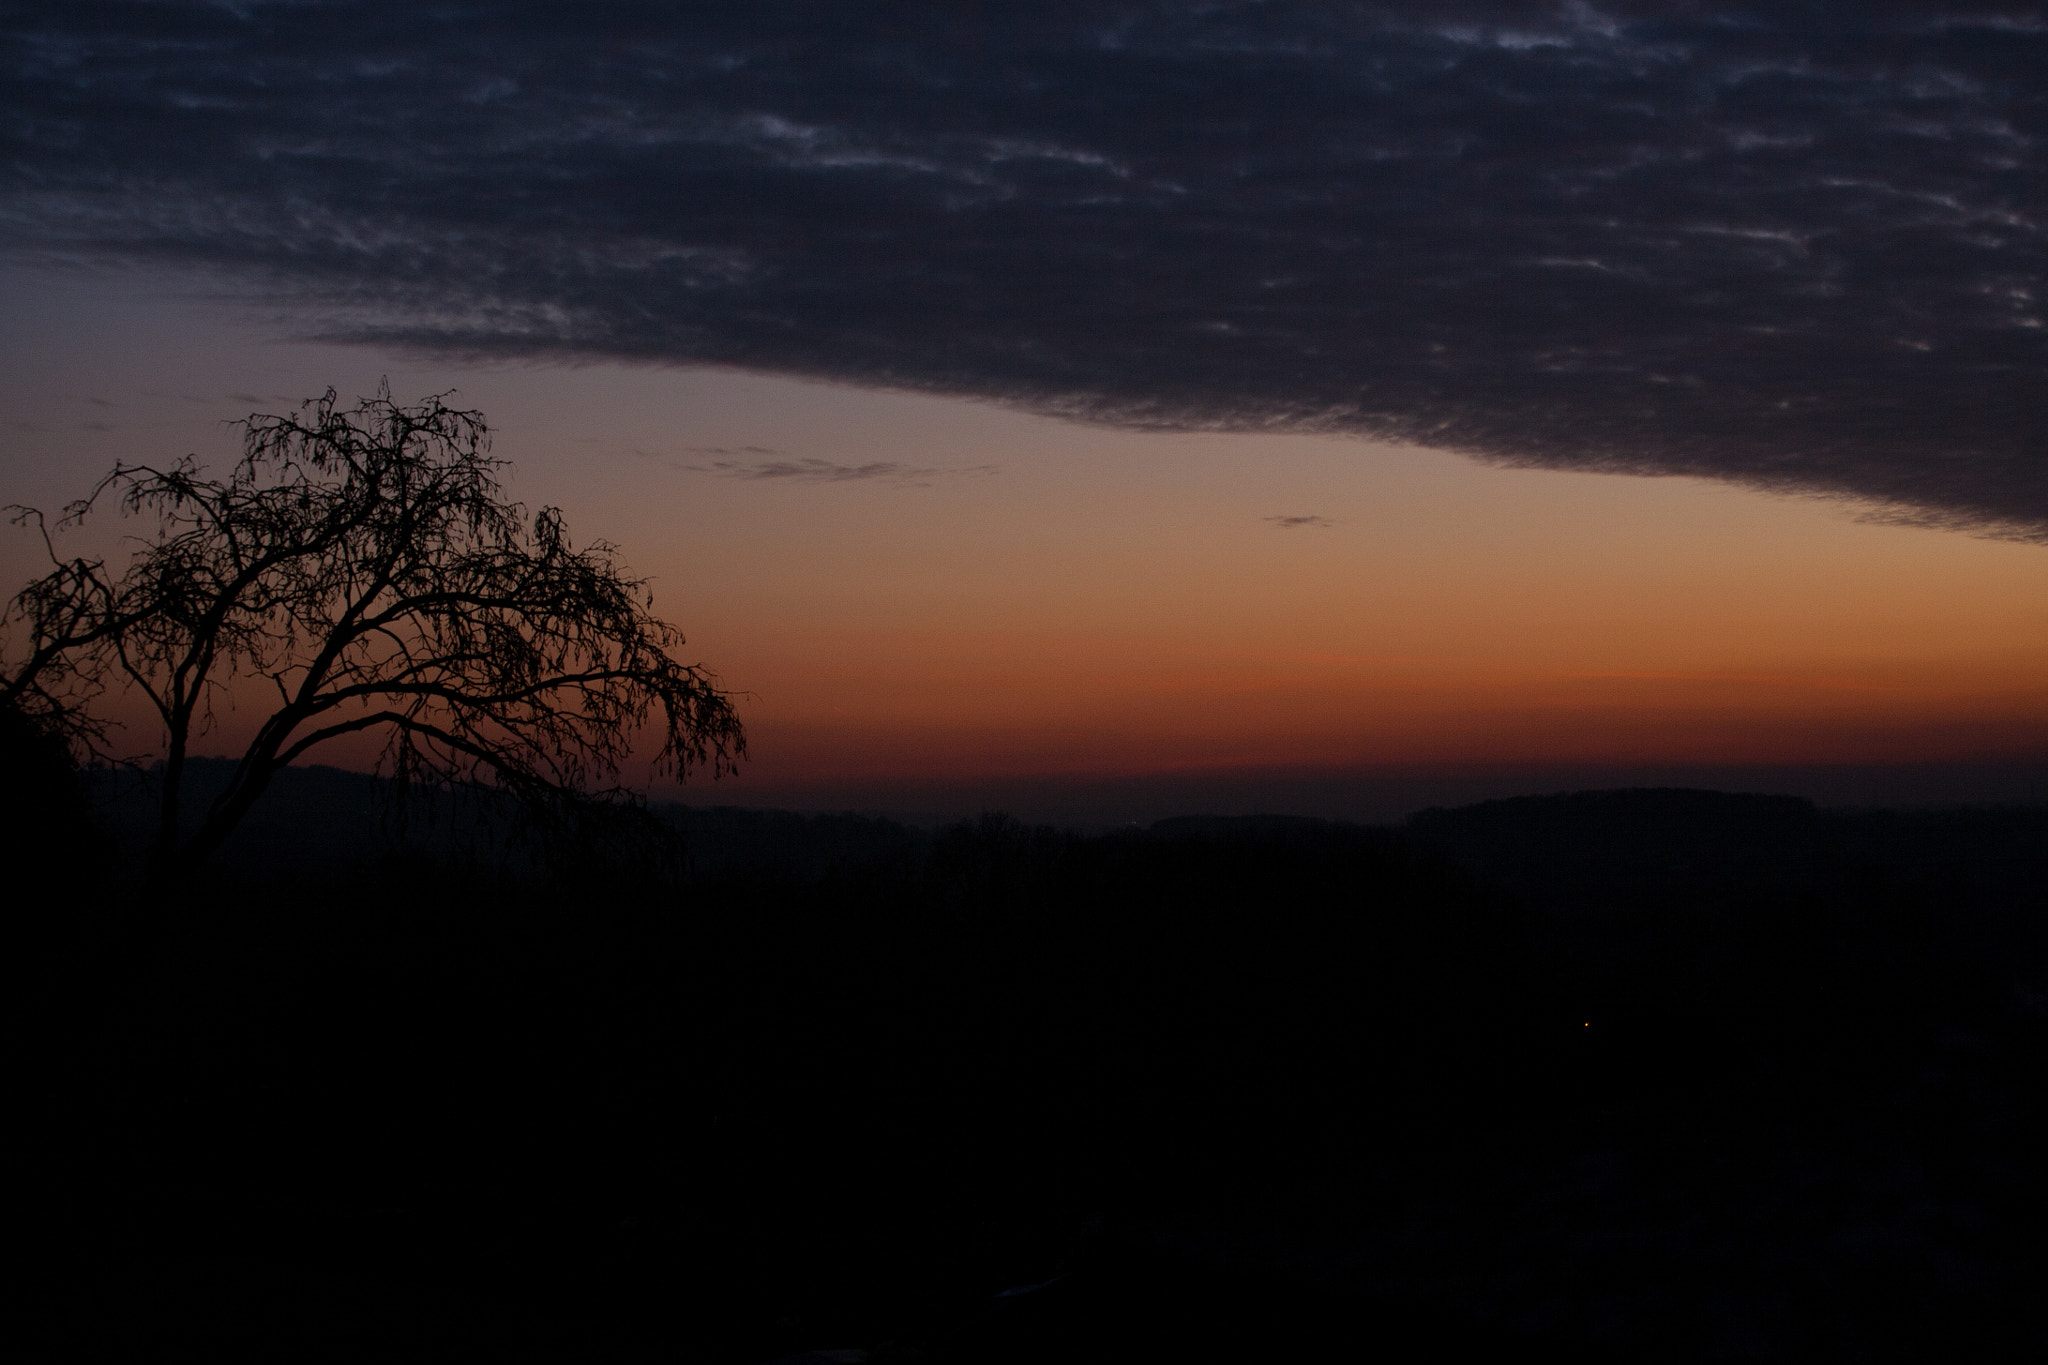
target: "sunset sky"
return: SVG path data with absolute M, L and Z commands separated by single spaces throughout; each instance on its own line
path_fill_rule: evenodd
M 1848 802 L 2048 795 L 2048 30 L 2035 7 L 1783 6 L 1403 6 L 620 6 L 597 28 L 552 5 L 3 5 L 7 157 L 0 169 L 0 500 L 56 508 L 120 459 L 231 458 L 232 419 L 318 394 L 440 393 L 487 414 L 520 500 L 563 507 L 577 536 L 617 541 L 700 660 L 741 696 L 752 756 L 740 777 L 686 790 L 690 801 L 952 813 L 998 804 L 1035 817 L 1110 822 L 1206 809 L 1385 817 L 1427 802 L 1635 781 L 1766 787 Z M 10 585 L 34 573 L 39 546 L 9 530 L 0 557 Z

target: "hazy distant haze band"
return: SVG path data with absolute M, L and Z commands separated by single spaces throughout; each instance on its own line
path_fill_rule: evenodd
M 17 250 L 205 265 L 282 299 L 324 333 L 464 351 L 717 363 L 996 399 L 1083 418 L 1141 425 L 1362 432 L 1532 465 L 1702 475 L 1871 498 L 2033 539 L 2048 534 L 2047 21 L 2036 6 L 1426 6 L 1240 5 L 1047 5 L 973 11 L 954 5 L 494 5 L 6 4 L 5 232 Z

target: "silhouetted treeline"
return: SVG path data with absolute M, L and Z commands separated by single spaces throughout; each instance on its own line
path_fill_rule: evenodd
M 362 779 L 310 773 L 172 915 L 158 959 L 111 975 L 93 899 L 131 894 L 117 869 L 36 911 L 62 923 L 12 1018 L 44 1267 L 20 1308 L 51 1356 L 413 1358 L 764 1360 L 813 1346 L 877 1348 L 879 1360 L 1282 1359 L 1337 1332 L 1339 1349 L 1426 1358 L 1549 1347 L 1626 1359 L 2034 1357 L 2048 1340 L 2036 1297 L 2048 1124 L 2039 1089 L 2048 1050 L 2048 810 L 1829 813 L 1789 799 L 1670 791 L 1590 793 L 1423 813 L 1398 830 L 1289 819 L 1193 819 L 1090 837 L 992 817 L 929 833 L 874 818 L 717 810 L 662 811 L 684 855 L 664 877 L 598 860 L 492 861 L 489 813 L 395 835 Z

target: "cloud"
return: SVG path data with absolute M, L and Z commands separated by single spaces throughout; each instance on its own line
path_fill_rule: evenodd
M 850 465 L 808 457 L 752 462 L 720 460 L 704 465 L 683 465 L 683 469 L 752 481 L 780 481 L 833 484 L 876 480 L 920 484 L 928 483 L 933 476 L 946 472 L 935 468 L 916 468 L 889 461 Z
M 1264 521 L 1282 530 L 1309 529 L 1323 529 L 1335 526 L 1335 522 L 1319 515 L 1274 515 L 1263 518 Z
M 682 471 L 753 481 L 781 481 L 812 484 L 832 484 L 878 481 L 928 487 L 934 479 L 949 475 L 995 473 L 998 467 L 990 465 L 963 467 L 916 467 L 889 460 L 850 465 L 814 457 L 791 457 L 767 447 L 745 446 L 741 447 L 692 447 L 688 454 L 716 457 L 699 463 L 662 459 L 669 467 Z M 649 458 L 663 459 L 644 451 L 638 453 Z
M 321 334 L 495 356 L 546 355 L 720 364 L 981 398 L 1085 420 L 1149 427 L 1350 433 L 1457 449 L 1500 464 L 1708 477 L 1857 498 L 1900 517 L 2034 538 L 2048 533 L 2048 36 L 2036 5 L 1831 0 L 1804 6 L 1649 3 L 1227 4 L 1068 0 L 1036 6 L 619 3 L 603 13 L 542 5 L 48 2 L 10 5 L 0 23 L 10 117 L 0 128 L 0 232 L 17 252 L 205 266 L 289 307 Z
M 696 456 L 710 456 L 728 460 L 740 457 L 764 457 L 772 460 L 783 456 L 784 452 L 773 448 L 751 445 L 736 447 L 704 446 L 687 448 L 687 453 Z M 641 455 L 656 458 L 643 451 Z

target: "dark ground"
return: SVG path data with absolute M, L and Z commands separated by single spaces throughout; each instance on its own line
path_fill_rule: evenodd
M 992 819 L 930 835 L 868 819 L 677 811 L 692 862 L 668 880 L 601 856 L 513 870 L 437 825 L 395 852 L 360 779 L 315 771 L 295 778 L 192 896 L 167 908 L 157 955 L 124 954 L 111 926 L 136 892 L 119 812 L 82 831 L 54 790 L 9 794 L 7 1216 L 33 1268 L 9 1282 L 4 1333 L 33 1359 L 763 1361 L 814 1348 L 867 1349 L 876 1361 L 1463 1359 L 1478 1351 L 1591 1360 L 2048 1359 L 2043 1233 L 2048 1217 L 2048 808 L 1826 813 L 1790 799 L 1684 791 L 1601 792 L 1428 812 L 1395 831 L 1290 820 L 1168 821 L 1141 832 L 1083 838 Z

